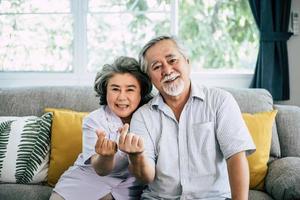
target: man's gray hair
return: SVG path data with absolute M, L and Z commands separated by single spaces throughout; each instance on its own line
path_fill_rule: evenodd
M 152 39 L 147 43 L 146 43 L 142 49 L 139 54 L 139 62 L 141 69 L 144 73 L 147 73 L 147 69 L 148 65 L 146 58 L 145 60 L 145 55 L 148 49 L 157 43 L 163 40 L 169 40 L 173 41 L 176 46 L 177 46 L 178 50 L 183 56 L 186 60 L 188 57 L 188 51 L 184 45 L 177 37 L 173 36 L 161 35 L 163 36 L 159 36 Z

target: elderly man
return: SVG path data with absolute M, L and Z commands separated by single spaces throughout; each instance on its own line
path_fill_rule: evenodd
M 144 191 L 142 199 L 248 199 L 249 181 L 249 170 L 246 155 L 254 151 L 255 147 L 247 128 L 243 120 L 238 106 L 233 97 L 227 92 L 220 89 L 205 87 L 191 81 L 190 76 L 191 67 L 186 53 L 175 37 L 161 36 L 150 40 L 143 48 L 139 57 L 142 70 L 148 74 L 152 82 L 159 92 L 150 102 L 139 109 L 132 117 L 130 128 L 130 133 L 123 129 L 121 134 L 119 148 L 128 153 L 131 164 L 131 168 L 136 177 L 149 184 Z

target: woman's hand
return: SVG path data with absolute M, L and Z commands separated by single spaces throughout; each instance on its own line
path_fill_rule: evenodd
M 107 157 L 108 156 L 112 156 L 116 153 L 118 148 L 117 147 L 117 143 L 114 141 L 110 140 L 104 137 L 106 136 L 106 135 L 104 131 L 98 130 L 97 129 L 96 133 L 98 137 L 98 139 L 95 146 L 95 152 L 100 155 L 103 156 Z
M 132 133 L 128 133 L 129 126 L 130 125 L 126 124 L 121 128 L 119 130 L 120 135 L 119 140 L 119 149 L 124 152 L 130 154 L 138 154 L 143 152 L 144 150 L 144 143 L 143 138 L 142 138 L 139 136 Z

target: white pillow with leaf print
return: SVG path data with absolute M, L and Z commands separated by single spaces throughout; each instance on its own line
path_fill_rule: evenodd
M 21 183 L 37 183 L 45 181 L 47 177 L 48 166 L 50 146 L 50 134 L 52 118 L 52 113 L 46 113 L 40 117 L 33 116 L 19 117 L 0 117 L 0 182 Z

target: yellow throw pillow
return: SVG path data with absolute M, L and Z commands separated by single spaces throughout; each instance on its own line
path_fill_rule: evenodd
M 264 186 L 264 179 L 267 173 L 267 163 L 269 159 L 270 150 L 271 146 L 272 132 L 272 128 L 276 114 L 277 114 L 277 110 L 272 110 L 274 111 L 251 114 L 247 113 L 243 113 L 243 117 L 246 124 L 254 142 L 256 146 L 256 150 L 254 153 L 247 157 L 250 171 L 250 189 L 258 189 L 263 190 Z
M 51 140 L 50 147 L 51 145 L 50 157 L 50 161 L 48 173 L 48 185 L 54 186 L 57 182 L 60 177 L 69 166 L 73 165 L 77 157 L 82 151 L 82 119 L 89 113 L 81 112 L 77 112 L 69 110 L 64 109 L 46 108 L 44 112 L 53 112 L 53 117 L 51 131 Z

